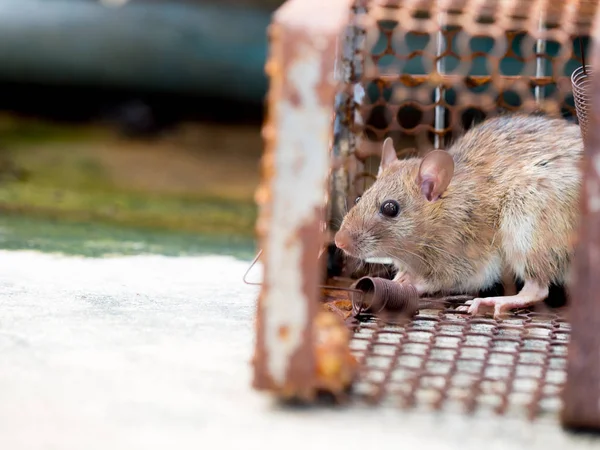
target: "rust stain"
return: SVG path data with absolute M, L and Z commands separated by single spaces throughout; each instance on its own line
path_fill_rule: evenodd
M 432 73 L 428 74 L 401 74 L 395 75 L 383 74 L 373 80 L 380 88 L 389 88 L 398 81 L 404 86 L 413 88 L 425 85 L 440 85 L 446 88 L 451 88 L 462 82 L 469 88 L 474 88 L 490 84 L 496 81 L 492 75 L 473 75 L 469 76 L 461 75 L 443 74 Z M 549 86 L 555 83 L 565 84 L 570 87 L 570 82 L 568 77 L 557 77 L 545 76 L 535 77 L 516 75 L 512 76 L 506 75 L 502 77 L 507 83 L 512 84 L 519 82 L 527 83 L 530 87 L 541 86 Z
M 334 103 L 335 93 L 338 84 L 335 80 L 335 74 L 332 66 L 329 61 L 325 59 L 326 60 L 322 60 L 320 82 L 316 87 L 316 91 L 321 104 L 322 105 L 328 108 L 332 107 Z M 329 39 L 322 50 L 324 54 L 335 55 L 337 50 L 338 42 L 335 40 Z
M 290 359 L 287 374 L 287 383 L 289 391 L 294 391 L 297 386 L 302 387 L 301 391 L 295 395 L 309 400 L 314 397 L 317 385 L 315 359 L 315 342 L 313 332 L 313 322 L 319 307 L 319 296 L 320 290 L 318 286 L 321 281 L 320 275 L 325 272 L 324 261 L 318 262 L 317 258 L 323 242 L 323 235 L 320 229 L 320 224 L 324 217 L 324 211 L 321 207 L 314 211 L 313 220 L 309 221 L 297 231 L 297 238 L 302 242 L 301 271 L 303 293 L 308 300 L 308 319 L 307 324 L 302 334 L 302 346 L 294 353 Z
M 302 58 L 302 51 L 313 51 L 317 50 L 324 55 L 329 55 L 329 58 L 322 58 L 320 69 L 321 74 L 319 83 L 315 86 L 315 91 L 320 104 L 329 109 L 334 105 L 331 99 L 335 94 L 336 85 L 333 67 L 333 57 L 336 53 L 337 41 L 330 36 L 315 36 L 305 31 L 296 30 L 292 33 L 288 33 L 282 36 L 281 43 L 285 53 L 285 61 L 280 70 L 286 71 L 286 69 Z M 282 91 L 283 98 L 287 99 L 295 108 L 302 108 L 302 103 L 298 92 L 291 80 L 285 79 Z M 321 48 L 315 49 L 315 42 L 322 42 L 325 44 L 317 45 Z M 298 45 L 302 42 L 302 46 Z
M 286 341 L 289 337 L 289 327 L 285 326 L 280 326 L 279 328 L 278 335 L 281 340 Z
M 323 304 L 324 310 L 334 313 L 340 317 L 345 320 L 349 319 L 352 315 L 352 301 L 346 298 L 339 300 L 335 300 L 329 301 Z
M 356 377 L 357 361 L 350 350 L 350 344 L 351 334 L 344 321 L 339 315 L 329 311 L 320 311 L 316 317 L 314 323 L 316 363 L 316 374 L 319 389 L 329 392 L 338 396 L 348 389 Z
M 297 90 L 292 86 L 288 86 L 287 93 L 287 97 L 292 106 L 297 108 L 301 108 L 302 105 L 300 96 Z

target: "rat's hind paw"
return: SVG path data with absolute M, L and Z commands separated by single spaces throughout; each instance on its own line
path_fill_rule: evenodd
M 519 308 L 520 302 L 512 297 L 498 297 L 476 298 L 469 302 L 469 305 L 467 310 L 469 314 L 476 315 L 480 312 L 481 307 L 493 307 L 494 311 L 494 318 L 498 318 L 498 317 L 514 308 Z
M 494 307 L 494 317 L 496 317 L 511 307 L 505 305 L 507 304 L 502 300 L 508 297 L 490 297 L 488 298 L 475 298 L 471 300 L 466 301 L 465 304 L 456 308 L 457 311 L 466 312 L 473 315 L 476 315 L 481 312 L 480 309 L 483 306 L 485 310 L 489 308 L 486 307 Z
M 477 298 L 472 300 L 468 309 L 469 313 L 474 315 L 478 313 L 481 306 L 494 307 L 494 318 L 498 318 L 504 313 L 508 312 L 515 309 L 525 308 L 542 301 L 548 296 L 548 287 L 542 287 L 539 283 L 532 281 L 526 281 L 523 288 L 518 294 L 510 296 L 491 297 L 485 298 Z

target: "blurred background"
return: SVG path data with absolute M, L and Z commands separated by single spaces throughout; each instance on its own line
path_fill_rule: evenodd
M 3 249 L 25 247 L 81 253 L 83 244 L 76 238 L 97 235 L 96 244 L 87 243 L 85 252 L 107 252 L 118 235 L 121 242 L 132 240 L 132 232 L 144 234 L 144 245 L 173 246 L 172 252 L 183 252 L 203 237 L 199 248 L 211 244 L 239 249 L 245 242 L 250 252 L 256 210 L 253 199 L 262 145 L 260 133 L 267 82 L 263 69 L 267 51 L 267 28 L 271 14 L 283 0 L 189 0 L 167 1 L 115 0 L 3 0 L 0 4 L 0 194 L 0 237 Z
M 264 68 L 267 52 L 267 29 L 272 13 L 284 0 L 1 0 L 0 13 L 0 248 L 28 248 L 62 252 L 104 254 L 118 247 L 118 253 L 156 252 L 180 254 L 186 250 L 252 254 L 256 212 L 253 197 L 258 181 L 262 139 L 260 134 L 267 83 Z M 374 108 L 368 119 L 372 128 L 383 131 L 388 126 L 384 108 Z M 411 107 L 401 110 L 400 120 L 409 128 L 421 114 Z M 522 63 L 514 58 L 505 58 L 507 73 L 520 73 Z M 405 68 L 408 73 L 423 73 L 421 57 L 415 57 Z M 427 40 L 413 34 L 407 42 L 411 50 L 423 48 Z M 494 43 L 476 38 L 470 44 L 487 53 Z M 380 94 L 375 82 L 365 89 L 373 102 Z M 548 44 L 546 51 L 550 56 L 557 54 L 559 47 Z M 520 99 L 505 96 L 504 101 L 516 107 Z M 568 75 L 579 63 L 574 59 L 567 65 Z M 514 52 L 520 52 L 520 39 L 513 40 Z M 471 74 L 487 70 L 474 64 Z M 475 116 L 466 115 L 465 124 L 473 124 Z

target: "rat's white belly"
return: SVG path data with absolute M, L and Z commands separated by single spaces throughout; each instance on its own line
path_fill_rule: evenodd
M 480 267 L 478 267 L 474 275 L 465 278 L 460 284 L 458 290 L 469 293 L 477 293 L 477 292 L 491 287 L 501 279 L 503 268 L 503 262 L 500 255 L 493 255 L 486 261 L 481 263 Z

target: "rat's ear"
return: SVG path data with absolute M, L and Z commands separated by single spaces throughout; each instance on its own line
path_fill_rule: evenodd
M 428 153 L 423 159 L 419 168 L 418 183 L 422 192 L 428 201 L 435 201 L 441 196 L 451 182 L 454 172 L 454 161 L 452 157 L 447 151 L 441 150 L 435 150 Z
M 393 144 L 393 140 L 389 137 L 383 142 L 381 160 L 380 166 L 378 172 L 378 176 L 386 168 L 392 163 L 398 160 L 398 158 Z

